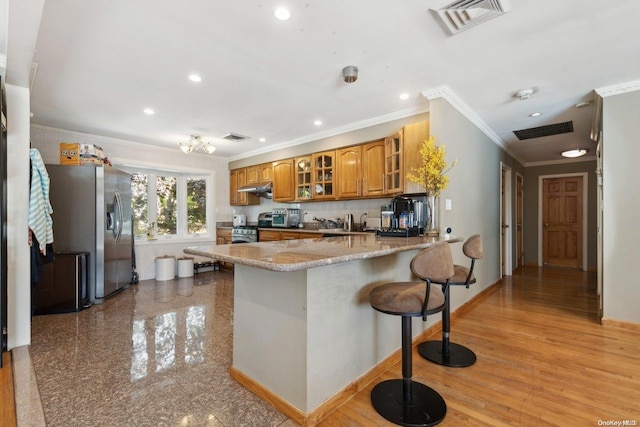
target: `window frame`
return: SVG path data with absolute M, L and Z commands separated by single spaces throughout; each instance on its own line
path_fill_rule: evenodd
M 214 227 L 215 223 L 213 216 L 213 206 L 215 195 L 213 173 L 202 171 L 183 171 L 144 166 L 119 166 L 117 167 L 131 174 L 143 174 L 147 176 L 147 212 L 149 221 L 157 221 L 157 185 L 156 176 L 176 177 L 176 197 L 177 211 L 176 234 L 168 235 L 155 235 L 155 240 L 147 240 L 145 235 L 133 236 L 137 244 L 155 244 L 189 242 L 196 240 L 212 240 L 215 235 Z M 206 220 L 207 232 L 189 234 L 188 227 L 187 184 L 187 179 L 204 179 L 206 187 Z

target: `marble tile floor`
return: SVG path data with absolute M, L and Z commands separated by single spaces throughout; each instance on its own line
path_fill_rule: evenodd
M 35 376 L 46 426 L 296 426 L 293 421 L 231 379 L 229 375 L 232 354 L 233 290 L 233 275 L 228 272 L 206 272 L 191 278 L 179 278 L 169 281 L 143 281 L 81 312 L 39 316 L 32 319 L 32 342 L 29 353 Z M 38 410 L 28 409 L 29 424 L 38 417 Z M 18 425 L 24 411 L 18 402 Z

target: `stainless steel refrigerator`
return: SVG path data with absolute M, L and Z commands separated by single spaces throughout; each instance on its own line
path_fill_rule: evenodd
M 121 289 L 129 286 L 132 270 L 132 242 L 131 185 L 131 175 L 106 165 L 102 166 L 86 165 L 80 166 L 46 165 L 50 178 L 50 199 L 53 211 L 54 252 L 73 253 L 88 252 L 88 294 L 90 302 L 100 304 L 104 298 Z

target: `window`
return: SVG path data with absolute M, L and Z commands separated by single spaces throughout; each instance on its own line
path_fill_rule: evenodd
M 207 195 L 207 188 L 211 188 L 211 180 L 210 176 L 182 173 L 138 170 L 132 172 L 132 202 L 134 235 L 140 239 L 151 237 L 163 239 L 202 236 L 209 236 L 212 228 L 209 226 L 211 198 Z

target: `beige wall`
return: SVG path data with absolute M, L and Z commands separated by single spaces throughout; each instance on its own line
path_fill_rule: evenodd
M 603 173 L 603 317 L 607 319 L 640 323 L 640 283 L 636 269 L 640 261 L 640 228 L 639 224 L 640 208 L 640 194 L 637 189 L 640 178 L 640 170 L 637 163 L 640 158 L 640 145 L 638 141 L 640 133 L 640 121 L 637 114 L 640 109 L 640 91 L 606 97 L 603 101 L 603 132 L 602 151 Z

